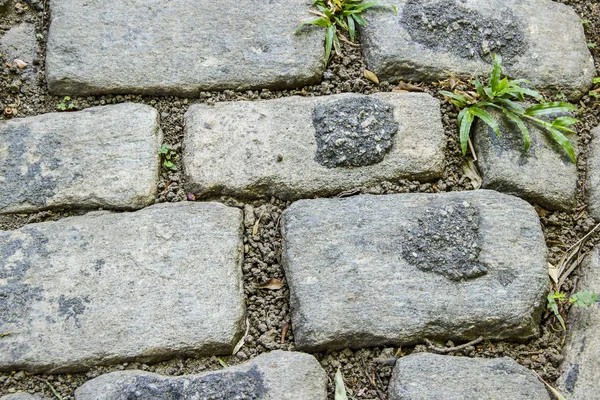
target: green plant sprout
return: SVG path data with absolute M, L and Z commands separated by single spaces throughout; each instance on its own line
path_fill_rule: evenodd
M 350 38 L 350 42 L 354 42 L 356 34 L 356 25 L 366 27 L 368 22 L 361 16 L 362 12 L 370 8 L 378 6 L 388 6 L 397 13 L 396 7 L 392 5 L 386 5 L 382 4 L 378 1 L 372 1 L 364 2 L 361 0 L 313 0 L 312 4 L 319 11 L 310 10 L 309 12 L 318 17 L 311 20 L 302 21 L 294 33 L 298 33 L 301 28 L 306 25 L 316 25 L 326 28 L 325 53 L 325 63 L 329 61 L 330 55 L 333 48 L 338 55 L 341 54 L 340 49 L 340 39 L 345 40 L 342 31 L 348 32 Z
M 57 104 L 56 109 L 59 111 L 72 111 L 76 109 L 76 106 L 71 101 L 71 100 L 70 96 L 66 96 Z
M 163 144 L 160 149 L 159 153 L 161 156 L 162 162 L 162 166 L 167 169 L 173 171 L 177 171 L 177 166 L 172 161 L 177 159 L 176 151 L 175 153 L 170 146 L 166 144 Z
M 525 79 L 510 80 L 505 77 L 501 80 L 502 70 L 502 57 L 494 54 L 493 61 L 493 69 L 489 82 L 485 86 L 477 79 L 472 80 L 471 84 L 475 87 L 476 93 L 456 90 L 454 92 L 440 91 L 453 104 L 461 110 L 457 119 L 459 128 L 460 142 L 463 155 L 466 155 L 472 125 L 475 118 L 479 118 L 491 128 L 500 138 L 500 126 L 491 114 L 485 110 L 489 107 L 498 109 L 511 121 L 518 127 L 522 134 L 525 153 L 529 149 L 531 141 L 529 131 L 524 121 L 529 121 L 550 133 L 553 139 L 568 155 L 572 162 L 576 163 L 576 156 L 571 144 L 564 133 L 576 133 L 569 127 L 579 121 L 571 116 L 563 116 L 557 117 L 551 122 L 538 118 L 540 116 L 577 111 L 577 107 L 567 102 L 545 102 L 543 98 L 538 91 L 525 87 L 520 84 L 531 84 Z M 521 104 L 525 99 L 525 95 L 542 102 L 526 108 Z
M 547 308 L 551 309 L 565 331 L 566 329 L 565 322 L 558 307 L 566 302 L 566 294 L 559 292 L 555 292 L 554 294 L 550 294 L 546 297 L 548 301 Z M 598 302 L 598 295 L 588 291 L 582 291 L 574 294 L 569 298 L 568 302 L 576 307 L 589 307 Z

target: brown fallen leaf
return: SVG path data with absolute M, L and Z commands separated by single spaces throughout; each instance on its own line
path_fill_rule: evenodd
M 285 338 L 287 334 L 289 328 L 289 324 L 290 323 L 286 322 L 282 324 L 281 333 L 280 344 L 284 344 L 285 342 Z
M 412 92 L 422 92 L 425 90 L 419 86 L 408 83 L 406 83 L 402 81 L 400 81 L 394 90 L 402 90 Z
M 394 89 L 393 88 L 392 93 L 409 93 L 409 91 L 408 90 Z
M 364 77 L 368 79 L 378 85 L 379 85 L 379 80 L 375 73 L 372 72 L 366 69 L 364 71 Z
M 483 182 L 481 177 L 478 172 L 473 160 L 469 159 L 465 159 L 467 160 L 463 160 L 463 165 L 462 163 L 463 171 L 464 175 L 471 180 L 471 183 L 474 189 L 476 190 L 480 188 Z
M 16 66 L 20 69 L 22 69 L 26 68 L 28 64 L 22 60 L 20 59 L 14 59 L 14 62 Z
M 262 284 L 257 286 L 257 288 L 262 289 L 274 290 L 278 290 L 282 288 L 284 284 L 279 280 L 275 278 L 271 278 L 266 282 Z

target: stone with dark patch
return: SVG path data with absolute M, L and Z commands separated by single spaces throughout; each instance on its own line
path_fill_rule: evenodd
M 248 362 L 219 371 L 193 375 L 187 375 L 175 377 L 158 375 L 141 371 L 125 371 L 106 374 L 87 382 L 75 392 L 75 400 L 139 400 L 152 399 L 253 400 L 271 399 L 286 400 L 325 400 L 327 396 L 327 377 L 317 360 L 311 355 L 293 352 L 275 351 L 259 356 Z
M 487 273 L 487 269 L 478 259 L 480 248 L 478 233 L 479 227 L 479 211 L 466 203 L 449 203 L 439 209 L 426 210 L 423 217 L 418 219 L 418 226 L 416 230 L 411 231 L 402 252 L 405 259 L 422 271 L 428 271 L 442 275 L 449 279 L 457 281 L 464 279 L 476 278 Z
M 421 400 L 444 399 L 479 400 L 486 399 L 537 400 L 551 400 L 544 385 L 532 371 L 508 357 L 492 359 L 462 357 L 438 355 L 429 353 L 414 353 L 408 356 L 400 358 L 396 363 L 390 382 L 388 392 L 390 400 Z
M 295 202 L 285 211 L 281 220 L 283 248 L 282 261 L 290 291 L 290 303 L 296 348 L 305 351 L 327 351 L 349 347 L 400 346 L 418 343 L 424 338 L 461 342 L 481 337 L 492 340 L 525 340 L 539 335 L 539 323 L 549 282 L 547 272 L 546 247 L 538 216 L 533 207 L 521 199 L 487 190 L 434 194 L 363 195 L 344 199 L 314 199 Z
M 600 400 L 600 392 L 599 388 L 600 378 L 599 362 L 600 358 L 600 337 L 597 330 L 600 325 L 600 301 L 589 307 L 571 307 L 567 316 L 567 335 L 563 352 L 564 358 L 561 368 L 561 375 L 557 381 L 558 389 L 570 400 Z M 593 293 L 600 294 L 600 246 L 595 246 L 578 269 L 577 291 L 588 291 Z
M 503 72 L 514 79 L 528 78 L 534 87 L 542 91 L 561 93 L 574 100 L 586 94 L 592 86 L 595 73 L 594 63 L 587 44 L 580 17 L 568 5 L 546 0 L 390 0 L 386 4 L 395 5 L 399 13 L 395 13 L 388 7 L 374 7 L 365 11 L 364 16 L 368 23 L 367 27 L 360 27 L 361 44 L 368 69 L 376 74 L 380 80 L 397 81 L 434 81 L 448 79 L 446 71 L 456 74 L 483 76 L 488 77 L 492 69 L 492 56 L 497 53 L 504 57 Z
M 316 105 L 313 114 L 313 122 L 317 147 L 315 160 L 328 168 L 343 167 L 356 167 L 372 165 L 381 162 L 393 143 L 393 137 L 398 129 L 398 123 L 394 118 L 394 111 L 392 105 L 374 97 L 353 97 Z
M 488 108 L 488 112 L 498 121 L 501 133 L 500 137 L 484 122 L 477 119 L 474 125 L 474 146 L 478 159 L 478 166 L 483 179 L 482 187 L 495 190 L 523 198 L 531 203 L 537 204 L 547 209 L 569 211 L 575 206 L 577 189 L 577 168 L 566 153 L 553 139 L 550 133 L 525 120 L 531 139 L 530 149 L 525 153 L 521 130 L 500 111 Z M 576 135 L 566 134 L 577 155 L 578 151 Z M 547 118 L 550 122 L 555 116 Z
M 185 116 L 183 163 L 187 191 L 195 194 L 197 198 L 224 195 L 253 198 L 269 196 L 292 200 L 300 198 L 330 196 L 352 188 L 403 178 L 429 180 L 441 177 L 444 167 L 446 138 L 443 130 L 438 100 L 425 93 L 379 93 L 368 96 L 347 93 L 333 96 L 309 97 L 294 96 L 264 101 L 220 102 L 214 105 L 200 104 L 192 105 Z M 363 126 L 358 129 L 366 136 L 356 139 L 343 137 L 350 129 L 332 126 L 337 122 L 345 124 L 360 113 L 363 108 L 369 116 L 374 109 L 378 119 L 360 117 L 363 124 L 371 123 L 370 133 Z M 316 113 L 322 122 L 316 129 L 333 129 L 335 134 L 322 136 L 316 133 L 313 119 Z M 315 154 L 322 145 L 331 146 L 326 152 L 318 151 L 326 166 L 315 159 Z M 333 167 L 338 164 L 363 165 L 352 167 Z M 336 140 L 344 141 L 339 148 L 334 145 Z M 348 114 L 342 117 L 336 113 L 341 110 Z M 379 134 L 380 142 L 374 141 Z
M 455 0 L 446 0 L 431 2 L 420 0 L 408 0 L 403 10 L 400 22 L 414 41 L 431 49 L 453 53 L 459 57 L 467 59 L 477 58 L 487 63 L 494 54 L 500 54 L 507 63 L 525 53 L 527 49 L 527 44 L 523 30 L 524 23 L 517 18 L 512 11 L 508 10 L 502 14 L 501 18 L 486 16 L 474 9 L 467 8 L 463 2 Z
M 116 105 L 92 108 L 77 112 L 44 114 L 28 118 L 0 121 L 0 213 L 27 212 L 55 208 L 84 208 L 137 209 L 153 203 L 155 196 L 160 166 L 159 150 L 162 140 L 157 111 L 151 107 L 141 104 L 125 103 Z
M 211 354 L 230 354 L 241 335 L 245 312 L 241 266 L 243 255 L 242 232 L 242 212 L 217 203 L 186 203 L 155 205 L 133 213 L 94 212 L 53 222 L 32 224 L 13 231 L 0 231 L 0 333 L 13 333 L 0 338 L 0 371 L 20 369 L 57 372 L 83 370 L 92 366 L 130 360 L 155 361 L 178 355 Z

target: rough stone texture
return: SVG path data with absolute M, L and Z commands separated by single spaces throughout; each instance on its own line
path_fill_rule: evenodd
M 412 81 L 433 81 L 447 78 L 446 71 L 462 74 L 488 75 L 491 70 L 492 54 L 499 53 L 505 58 L 504 72 L 515 78 L 528 78 L 538 89 L 562 92 L 573 100 L 585 94 L 591 86 L 595 71 L 579 16 L 568 6 L 547 0 L 492 0 L 484 2 L 476 0 L 390 0 L 398 9 L 398 15 L 386 9 L 370 9 L 364 14 L 369 26 L 361 29 L 361 39 L 368 67 L 381 79 Z
M 273 195 L 287 199 L 330 195 L 362 185 L 372 184 L 387 179 L 406 177 L 425 180 L 440 177 L 444 167 L 445 136 L 441 122 L 439 101 L 426 94 L 397 94 L 388 93 L 369 96 L 350 94 L 311 98 L 291 97 L 274 100 L 251 102 L 227 102 L 214 105 L 193 105 L 186 114 L 183 159 L 188 189 L 200 196 L 223 194 L 251 197 Z M 392 145 L 388 152 L 373 149 L 371 139 L 366 139 L 358 148 L 346 147 L 351 153 L 350 159 L 364 166 L 363 160 L 374 161 L 382 155 L 384 161 L 363 167 L 332 167 L 340 162 L 340 154 L 334 151 L 320 152 L 312 113 L 319 115 L 341 108 L 350 117 L 349 109 L 360 110 L 355 104 L 368 104 L 384 104 L 393 108 L 394 119 L 398 126 L 395 136 L 391 134 L 392 123 L 382 114 L 382 127 L 389 135 Z M 331 115 L 324 117 L 328 127 L 337 117 Z M 368 118 L 360 124 L 373 120 Z M 388 146 L 382 145 L 381 150 Z
M 600 400 L 600 338 L 597 333 L 600 325 L 600 302 L 589 308 L 571 308 L 568 317 L 568 334 L 564 354 L 565 358 L 562 365 L 562 374 L 558 381 L 562 393 L 570 400 Z M 600 247 L 596 246 L 579 270 L 580 276 L 578 283 L 578 291 L 590 291 L 594 293 L 600 293 Z
M 420 342 L 423 338 L 462 341 L 478 338 L 522 340 L 538 336 L 540 315 L 544 307 L 544 296 L 549 286 L 545 243 L 536 211 L 522 199 L 486 190 L 469 192 L 436 194 L 409 194 L 378 196 L 365 195 L 344 199 L 299 200 L 284 212 L 281 223 L 283 243 L 282 261 L 289 286 L 295 341 L 298 350 L 309 351 L 388 345 L 406 345 Z M 451 250 L 435 250 L 446 245 L 456 246 Z M 469 259 L 468 268 L 460 265 Z
M 37 43 L 35 33 L 35 25 L 27 23 L 23 23 L 10 29 L 0 37 L 0 50 L 6 57 L 6 62 L 12 62 L 16 58 L 20 59 L 28 63 L 30 68 L 37 54 Z
M 50 113 L 28 118 L 0 121 L 0 213 L 30 211 L 61 207 L 98 207 L 120 209 L 136 209 L 154 203 L 160 168 L 160 158 L 158 154 L 162 140 L 157 111 L 151 107 L 139 104 L 126 103 L 117 105 L 90 108 L 79 112 Z
M 349 99 L 340 99 L 329 103 L 315 106 L 313 114 L 313 122 L 317 144 L 316 161 L 329 168 L 342 167 L 356 167 L 372 165 L 382 162 L 385 155 L 392 146 L 394 136 L 398 129 L 398 124 L 395 120 L 392 105 L 376 98 L 363 96 Z
M 52 19 L 48 39 L 46 64 L 49 89 L 52 93 L 63 94 L 117 93 L 166 94 L 193 96 L 202 90 L 269 88 L 294 88 L 318 82 L 324 70 L 324 34 L 322 29 L 306 27 L 300 34 L 293 34 L 301 19 L 311 17 L 307 12 L 311 3 L 305 0 L 273 0 L 266 2 L 261 0 L 205 2 L 190 0 L 134 0 L 125 2 L 120 0 L 91 1 L 85 0 L 51 0 Z
M 588 209 L 590 213 L 595 219 L 600 220 L 600 126 L 599 126 L 592 130 L 592 141 L 588 144 L 587 165 L 587 183 L 588 205 Z
M 327 377 L 317 360 L 311 355 L 294 352 L 274 351 L 260 356 L 246 363 L 218 371 L 200 374 L 174 377 L 163 376 L 142 371 L 129 371 L 109 373 L 87 382 L 75 392 L 75 400 L 95 400 L 178 399 L 229 400 L 233 399 L 314 400 L 325 400 L 327 396 Z
M 51 400 L 46 397 L 37 394 L 21 393 L 17 393 L 13 394 L 10 394 L 0 397 L 0 400 Z
M 400 358 L 396 363 L 390 383 L 389 392 L 389 400 L 427 400 L 431 399 L 462 400 L 510 399 L 515 400 L 551 400 L 543 384 L 536 376 L 534 372 L 519 364 L 512 359 L 507 357 L 491 359 L 445 356 L 427 353 L 419 353 Z
M 500 112 L 488 109 L 487 111 L 500 123 L 501 135 L 499 139 L 494 131 L 479 119 L 475 122 L 474 137 L 474 144 L 483 181 L 482 187 L 499 191 L 521 197 L 532 203 L 536 203 L 547 209 L 570 210 L 576 205 L 577 177 L 577 167 L 570 159 L 565 151 L 552 139 L 551 134 L 527 122 L 531 138 L 531 144 L 529 149 L 525 154 L 522 134 L 517 126 Z M 577 154 L 577 138 L 573 135 L 569 135 L 570 140 Z
M 216 203 L 190 203 L 156 205 L 134 213 L 96 212 L 55 222 L 32 224 L 15 231 L 0 231 L 0 331 L 13 333 L 0 339 L 0 370 L 22 369 L 55 372 L 78 370 L 94 365 L 112 363 L 128 360 L 153 361 L 179 354 L 229 354 L 241 334 L 244 315 L 244 299 L 241 280 L 242 246 L 242 212 Z

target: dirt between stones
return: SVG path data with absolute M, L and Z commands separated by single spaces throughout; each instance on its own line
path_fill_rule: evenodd
M 0 374 L 0 395 L 20 391 L 37 392 L 53 398 L 50 384 L 63 399 L 72 399 L 74 390 L 86 381 L 107 372 L 129 369 L 139 369 L 173 376 L 222 369 L 222 363 L 233 365 L 274 349 L 293 350 L 293 328 L 290 324 L 289 291 L 286 285 L 280 290 L 259 289 L 259 285 L 273 278 L 286 282 L 279 260 L 281 245 L 278 222 L 282 212 L 290 203 L 274 198 L 248 202 L 237 199 L 221 197 L 214 200 L 245 210 L 245 258 L 243 269 L 249 331 L 245 344 L 236 356 L 222 357 L 178 358 L 150 365 L 133 362 L 94 368 L 82 373 L 35 376 L 23 371 Z M 268 99 L 292 95 L 317 96 L 349 92 L 363 93 L 388 92 L 394 88 L 384 81 L 378 87 L 363 77 L 364 63 L 359 48 L 343 44 L 343 57 L 333 56 L 321 84 L 288 91 L 200 92 L 198 98 L 159 97 L 130 95 L 74 97 L 71 101 L 78 109 L 129 101 L 151 105 L 159 111 L 166 142 L 179 154 L 183 135 L 183 115 L 191 103 L 212 103 L 220 101 Z M 45 81 L 44 56 L 49 17 L 48 5 L 36 0 L 20 1 L 0 0 L 0 35 L 19 23 L 28 22 L 35 25 L 39 49 L 34 78 L 28 78 L 25 71 L 14 66 L 13 60 L 0 59 L 0 108 L 11 106 L 20 118 L 54 111 L 62 98 L 48 94 Z M 374 348 L 315 354 L 329 375 L 329 398 L 333 399 L 333 378 L 337 368 L 341 368 L 349 393 L 357 399 L 387 399 L 387 388 L 396 357 L 429 350 L 424 344 L 403 348 Z M 538 209 L 549 249 L 549 262 L 557 264 L 567 248 L 595 226 L 594 220 L 588 216 L 584 199 L 584 181 L 586 173 L 586 146 L 590 139 L 590 130 L 600 123 L 600 103 L 586 95 L 580 103 L 582 123 L 578 126 L 580 146 L 584 151 L 578 162 L 579 186 L 576 209 L 573 213 L 551 212 Z M 476 357 L 511 357 L 521 364 L 534 370 L 551 385 L 558 375 L 564 333 L 551 315 L 547 312 L 540 326 L 540 337 L 527 343 L 485 342 L 449 354 Z M 386 181 L 371 187 L 357 187 L 352 193 L 386 194 L 391 193 L 432 193 L 473 189 L 473 185 L 463 170 L 455 120 L 457 115 L 453 106 L 442 103 L 443 122 L 447 136 L 447 161 L 443 178 L 433 182 L 402 180 L 392 182 Z M 30 223 L 62 219 L 67 216 L 84 214 L 86 210 L 52 210 L 31 214 L 0 216 L 0 229 L 15 229 Z M 573 6 L 582 18 L 591 22 L 584 25 L 588 41 L 600 44 L 600 4 L 590 0 L 562 0 L 566 4 Z M 186 201 L 183 178 L 179 171 L 162 171 L 156 202 Z M 424 91 L 443 100 L 433 85 L 424 86 Z M 563 287 L 567 293 L 573 289 L 577 273 Z M 596 234 L 585 246 L 584 252 L 600 241 Z M 598 47 L 593 52 L 598 69 L 600 57 Z M 281 336 L 285 326 L 289 327 L 283 341 Z

